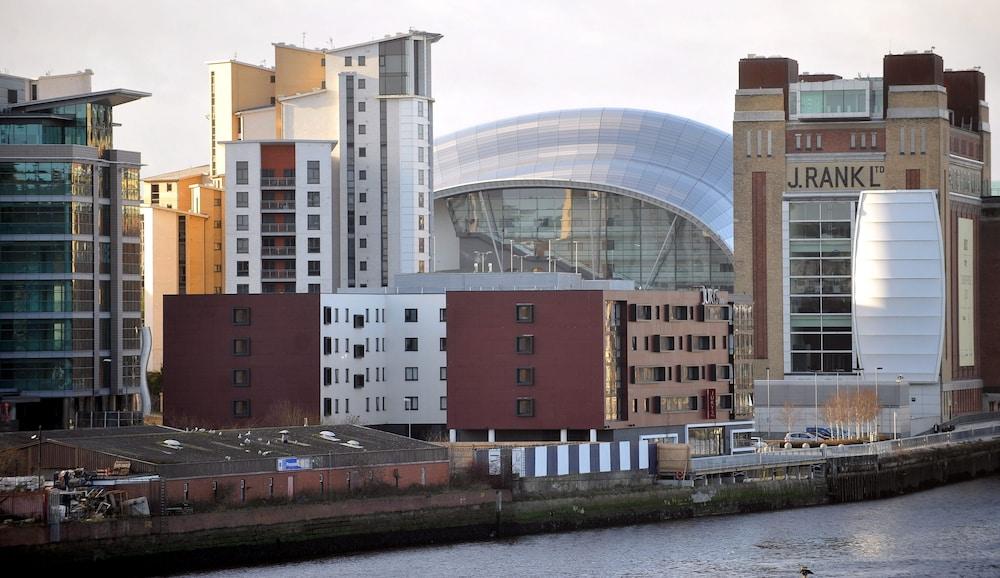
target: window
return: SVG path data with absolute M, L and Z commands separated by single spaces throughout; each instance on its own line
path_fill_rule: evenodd
M 248 207 L 248 191 L 237 191 L 237 195 L 236 204 L 237 208 L 244 208 Z
M 320 162 L 311 160 L 307 162 L 307 184 L 320 184 Z
M 424 138 L 424 127 L 422 124 L 418 124 L 417 127 L 417 138 L 421 140 L 425 139 Z
M 250 384 L 250 369 L 234 369 L 232 372 L 232 385 L 238 387 L 248 387 Z
M 213 206 L 217 207 L 221 207 L 222 203 L 220 198 L 217 195 L 213 200 Z
M 418 185 L 424 185 L 425 183 L 425 173 L 423 169 L 418 169 L 417 173 L 418 175 Z
M 359 225 L 367 225 L 367 217 L 363 215 L 359 217 Z
M 516 401 L 516 417 L 534 417 L 534 398 L 518 398 Z
M 366 153 L 366 147 L 358 147 L 358 157 L 360 158 L 364 158 L 367 156 Z
M 444 381 L 448 380 L 447 379 L 447 368 L 448 367 L 444 366 L 439 368 L 439 380 Z
M 323 370 L 323 381 L 324 385 L 331 385 L 333 382 L 333 372 L 332 368 L 324 367 Z
M 244 254 L 249 253 L 249 238 L 237 238 L 236 251 L 239 254 Z
M 363 192 L 362 192 L 358 194 L 360 204 L 361 203 L 365 203 L 367 200 L 367 193 Z
M 410 351 L 418 351 L 418 338 L 410 337 L 404 339 L 404 350 L 409 352 Z
M 222 243 L 217 242 L 215 243 L 214 244 L 214 250 L 217 251 L 221 251 L 222 249 Z
M 363 248 L 361 249 L 367 248 L 367 240 L 366 238 L 363 238 L 359 239 L 359 248 Z
M 332 308 L 324 305 L 323 310 L 323 324 L 327 325 L 331 324 L 332 320 Z
M 365 346 L 362 344 L 355 344 L 353 350 L 353 357 L 356 359 L 363 359 L 365 354 Z
M 317 191 L 311 191 L 307 193 L 307 207 L 320 207 L 320 193 Z
M 419 215 L 418 218 L 418 230 L 422 230 L 421 231 L 425 230 L 425 218 L 423 215 Z
M 360 389 L 364 387 L 365 381 L 365 376 L 359 373 L 353 375 L 353 387 L 356 389 Z M 349 413 L 349 410 L 347 408 L 347 400 L 345 400 L 345 413 Z
M 417 116 L 422 117 L 424 116 L 424 102 L 422 101 L 417 101 Z
M 533 335 L 523 335 L 516 337 L 516 352 L 522 354 L 533 354 Z
M 239 418 L 245 418 L 250 417 L 251 413 L 250 408 L 250 400 L 237 400 L 233 402 L 233 416 Z
M 365 317 L 362 315 L 353 315 L 353 328 L 363 328 L 365 325 Z
M 357 60 L 358 66 L 365 66 L 366 62 L 366 56 L 362 55 L 359 55 Z
M 363 260 L 359 262 L 359 270 L 362 271 L 367 271 L 367 261 Z
M 321 293 L 321 285 L 319 284 L 312 284 L 312 283 L 308 285 L 308 293 Z
M 222 221 L 218 219 L 215 219 L 213 223 L 213 227 L 217 229 L 221 229 L 222 227 Z
M 324 408 L 323 410 L 324 416 L 328 416 L 332 415 L 332 398 L 324 398 Z
M 424 147 L 419 147 L 417 148 L 418 156 L 418 162 L 422 162 L 421 163 L 425 161 L 425 151 Z
M 320 261 L 308 261 L 308 276 L 321 276 L 321 270 Z
M 447 349 L 447 338 L 443 337 L 439 339 L 439 350 L 442 351 L 446 351 Z
M 307 215 L 307 230 L 320 230 L 320 215 Z
M 404 398 L 404 411 L 418 411 L 418 397 L 414 396 L 408 396 Z
M 358 104 L 358 112 L 365 112 L 366 110 L 366 105 L 365 101 L 359 101 Z
M 352 56 L 345 56 L 344 59 L 344 67 L 348 67 L 352 66 Z
M 533 304 L 516 304 L 516 321 L 520 323 L 533 323 L 534 313 Z
M 324 355 L 329 355 L 333 353 L 332 338 L 330 337 L 323 337 L 323 343 Z
M 365 89 L 366 87 L 366 79 L 360 78 L 362 79 L 358 79 L 357 86 L 358 89 Z
M 418 367 L 404 367 L 404 376 L 405 381 L 418 381 Z
M 233 314 L 233 325 L 250 325 L 250 308 L 234 308 L 232 312 Z
M 237 231 L 249 231 L 249 215 L 237 215 L 237 219 L 236 228 Z
M 406 308 L 404 311 L 404 322 L 413 323 L 418 322 L 418 310 L 415 308 Z
M 321 253 L 321 242 L 320 238 L 307 238 L 307 249 L 308 253 Z
M 236 161 L 236 184 L 249 184 L 248 171 L 248 161 Z
M 237 338 L 233 340 L 233 355 L 238 356 L 246 356 L 250 355 L 250 338 Z
M 439 409 L 443 411 L 448 409 L 447 408 L 447 397 L 442 395 L 439 399 Z
M 367 180 L 367 171 L 365 170 L 359 170 L 358 173 L 358 180 L 363 180 L 361 181 Z
M 534 385 L 534 367 L 523 367 L 521 368 L 517 368 L 516 373 L 516 385 Z
M 425 193 L 421 191 L 422 192 L 418 192 L 418 207 L 420 208 L 424 208 L 425 204 Z
M 236 272 L 237 276 L 244 277 L 249 276 L 249 261 L 237 261 L 236 266 L 237 264 Z
M 358 127 L 358 134 L 362 135 L 366 134 L 366 125 L 364 124 L 359 124 Z
M 439 311 L 439 321 L 442 322 L 446 322 L 447 320 L 447 312 L 446 308 L 440 308 Z
M 237 294 L 248 294 L 249 292 L 249 285 L 247 284 L 237 284 Z

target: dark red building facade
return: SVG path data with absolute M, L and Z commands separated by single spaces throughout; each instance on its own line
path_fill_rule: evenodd
M 163 408 L 164 424 L 168 426 L 218 428 L 269 425 L 319 424 L 319 397 L 317 392 L 320 354 L 319 348 L 320 298 L 318 294 L 167 295 L 164 299 L 164 337 Z

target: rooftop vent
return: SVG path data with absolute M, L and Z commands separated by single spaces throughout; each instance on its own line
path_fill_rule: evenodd
M 161 442 L 166 446 L 171 449 L 176 450 L 182 449 L 182 445 L 179 441 L 172 439 L 168 439 Z

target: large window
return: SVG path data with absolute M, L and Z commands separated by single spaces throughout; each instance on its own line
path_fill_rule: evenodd
M 320 184 L 320 161 L 307 161 L 307 184 Z
M 516 417 L 533 417 L 535 412 L 535 400 L 532 398 L 518 398 L 516 401 Z
M 418 338 L 409 337 L 404 339 L 404 351 L 413 352 L 418 351 Z
M 515 349 L 518 354 L 529 354 L 533 353 L 533 335 L 523 335 L 516 337 Z
M 404 367 L 404 377 L 405 381 L 418 381 L 418 367 Z
M 516 369 L 516 385 L 534 385 L 534 376 L 535 372 L 533 367 L 521 367 Z
M 530 304 L 516 304 L 516 321 L 520 323 L 532 323 L 534 320 L 534 305 Z
M 248 161 L 236 161 L 236 184 L 242 184 L 244 185 L 249 184 L 248 171 Z
M 851 232 L 853 211 L 851 201 L 837 202 L 790 202 L 788 206 L 789 250 L 789 298 L 788 307 L 792 372 L 827 372 L 848 371 L 853 368 L 851 311 Z

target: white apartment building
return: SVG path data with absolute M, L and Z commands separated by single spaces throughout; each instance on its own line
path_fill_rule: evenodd
M 243 140 L 227 142 L 225 214 L 226 293 L 332 292 L 335 288 L 336 278 L 334 178 L 330 160 L 336 141 Z
M 443 431 L 446 420 L 447 399 L 446 322 L 445 297 L 443 293 L 425 294 L 341 293 L 321 295 L 320 411 L 323 424 L 352 424 L 389 426 L 399 433 L 407 435 L 416 430 L 424 437 L 434 431 Z
M 431 87 L 431 46 L 441 35 L 413 30 L 377 40 L 328 50 L 314 50 L 282 44 L 275 44 L 276 66 L 269 70 L 231 61 L 211 63 L 214 135 L 232 135 L 237 141 L 213 140 L 213 159 L 226 169 L 227 199 L 237 191 L 231 178 L 233 147 L 249 140 L 285 139 L 296 142 L 337 141 L 331 160 L 335 220 L 329 238 L 336 264 L 333 269 L 335 288 L 389 287 L 395 275 L 431 271 L 431 212 L 433 129 L 433 103 Z M 241 258 L 228 252 L 227 265 L 234 265 Z M 308 291 L 308 284 L 296 284 L 296 291 Z M 250 282 L 250 292 L 258 285 Z

